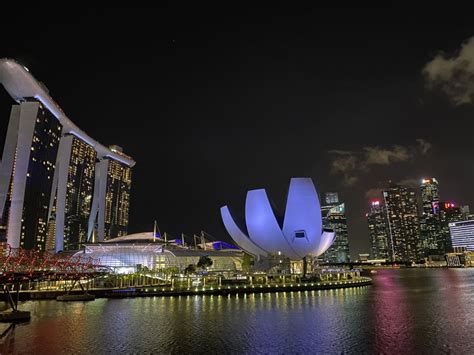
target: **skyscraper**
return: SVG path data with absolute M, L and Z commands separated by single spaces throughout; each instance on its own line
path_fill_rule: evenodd
M 391 260 L 392 258 L 390 239 L 390 235 L 385 205 L 379 200 L 373 200 L 371 203 L 371 207 L 369 213 L 367 213 L 367 218 L 369 233 L 371 244 L 371 257 L 374 259 L 382 259 Z
M 104 237 L 107 239 L 128 234 L 127 233 L 128 221 L 130 198 L 131 180 L 131 168 L 123 164 L 113 160 L 109 160 L 107 172 L 107 183 L 105 213 L 105 232 Z M 122 154 L 122 149 L 116 146 L 114 149 L 119 148 Z
M 419 223 L 415 192 L 406 187 L 394 184 L 390 184 L 389 188 L 383 192 L 384 201 L 387 211 L 391 250 L 392 254 L 392 260 L 405 262 L 410 261 L 415 261 L 420 258 L 419 237 Z
M 440 201 L 438 181 L 434 178 L 423 178 L 420 186 L 422 203 L 422 209 L 420 219 L 420 246 L 422 254 L 426 257 L 431 254 L 438 254 L 442 251 L 440 249 L 442 237 L 441 232 L 441 227 L 439 217 L 439 207 Z
M 2 184 L 0 195 L 1 215 L 5 215 L 3 209 L 8 208 L 7 238 L 12 246 L 32 249 L 45 250 L 49 205 L 57 152 L 61 135 L 62 126 L 50 112 L 39 102 L 35 100 L 29 100 L 13 106 L 12 108 L 2 162 Z M 11 194 L 7 191 L 11 187 Z
M 345 213 L 345 204 L 339 201 L 337 193 L 327 193 L 324 200 L 326 201 L 327 205 L 321 207 L 323 227 L 332 228 L 336 234 L 333 244 L 328 249 L 325 253 L 321 256 L 324 262 L 335 263 L 342 263 L 350 261 L 349 243 L 348 236 L 347 219 Z
M 328 205 L 337 205 L 339 202 L 338 193 L 336 192 L 329 192 L 325 193 L 325 204 Z
M 439 212 L 440 238 L 438 244 L 438 248 L 441 254 L 447 253 L 452 251 L 452 240 L 450 230 L 450 225 L 456 222 L 465 221 L 465 211 L 462 207 L 458 206 L 451 202 L 440 202 L 439 208 Z
M 48 241 L 48 247 L 55 247 L 56 233 L 62 233 L 63 237 L 63 250 L 74 250 L 87 240 L 88 223 L 92 202 L 97 154 L 93 147 L 84 141 L 73 135 L 68 134 L 64 136 L 61 140 L 58 162 L 59 166 L 55 181 L 65 181 L 66 185 L 56 183 L 53 190 L 55 194 L 56 199 L 50 201 L 53 205 L 49 223 L 54 225 L 54 241 Z M 64 211 L 61 216 L 57 216 L 58 211 Z M 60 234 L 56 237 L 61 238 Z
M 108 148 L 91 138 L 74 124 L 51 97 L 45 86 L 41 84 L 22 66 L 10 59 L 0 59 L 0 82 L 17 104 L 12 107 L 0 168 L 0 232 L 6 233 L 8 243 L 14 248 L 22 247 L 28 249 L 46 250 L 46 244 L 57 251 L 77 249 L 82 242 L 88 241 L 96 228 L 99 233 L 98 241 L 125 234 L 127 230 L 131 182 L 131 168 L 135 163 L 132 158 L 124 154 L 118 146 Z

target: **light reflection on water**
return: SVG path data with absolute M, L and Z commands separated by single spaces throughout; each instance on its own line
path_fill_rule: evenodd
M 32 311 L 32 321 L 18 326 L 1 340 L 1 353 L 119 353 L 229 353 L 394 353 L 474 353 L 474 347 L 471 336 L 474 323 L 474 269 L 437 270 L 383 270 L 374 275 L 374 285 L 367 287 L 317 291 L 305 291 L 217 296 L 188 296 L 159 298 L 101 299 L 85 303 L 64 303 L 53 301 L 26 302 L 20 307 Z M 0 332 L 8 326 L 0 325 Z

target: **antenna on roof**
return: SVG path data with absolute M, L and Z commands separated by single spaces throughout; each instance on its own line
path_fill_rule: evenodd
M 157 226 L 157 222 L 155 219 L 154 223 L 153 238 L 153 242 L 156 242 L 156 234 Z

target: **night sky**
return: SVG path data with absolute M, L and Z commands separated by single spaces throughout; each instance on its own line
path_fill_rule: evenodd
M 118 144 L 137 161 L 134 171 L 129 232 L 151 231 L 155 218 L 161 230 L 176 235 L 204 230 L 219 239 L 230 240 L 220 220 L 219 207 L 227 203 L 242 212 L 247 189 L 265 187 L 276 204 L 283 209 L 289 180 L 293 176 L 312 176 L 319 192 L 337 191 L 346 203 L 352 257 L 370 250 L 365 218 L 368 202 L 390 180 L 418 185 L 422 176 L 435 176 L 439 180 L 442 199 L 474 206 L 473 124 L 474 114 L 474 41 L 467 42 L 474 34 L 472 12 L 467 9 L 402 8 L 350 9 L 274 6 L 270 7 L 239 7 L 240 2 L 228 3 L 224 6 L 188 7 L 183 1 L 155 9 L 20 8 L 5 10 L 0 23 L 0 56 L 14 58 L 26 65 L 37 79 L 45 83 L 53 97 L 73 121 L 91 136 L 104 144 Z M 4 90 L 0 89 L 0 135 L 2 148 L 12 101 Z

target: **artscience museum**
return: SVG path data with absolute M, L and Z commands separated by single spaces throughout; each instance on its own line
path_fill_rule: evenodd
M 267 258 L 273 255 L 282 255 L 293 261 L 300 260 L 307 256 L 317 257 L 322 254 L 330 247 L 334 240 L 336 233 L 332 230 L 322 228 L 322 220 L 320 204 L 316 189 L 311 178 L 291 178 L 283 220 L 278 219 L 265 189 L 251 190 L 247 192 L 245 207 L 245 223 L 239 223 L 227 205 L 220 208 L 221 215 L 225 228 L 238 246 L 258 259 Z

